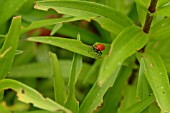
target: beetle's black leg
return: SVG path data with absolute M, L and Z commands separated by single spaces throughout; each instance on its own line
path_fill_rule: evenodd
M 100 50 L 99 53 L 100 57 L 102 54 L 102 52 Z

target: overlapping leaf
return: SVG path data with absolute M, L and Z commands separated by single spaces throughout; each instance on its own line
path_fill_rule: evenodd
M 164 16 L 166 16 L 170 17 L 170 0 L 169 3 L 168 3 L 164 6 L 160 7 L 156 12 L 156 14 Z
M 133 54 L 138 50 L 139 50 L 146 44 L 147 40 L 147 36 L 140 28 L 133 26 L 132 26 L 123 30 L 117 37 L 113 42 L 111 45 L 110 53 L 108 57 L 105 57 L 104 61 L 100 70 L 99 77 L 98 76 L 99 84 L 102 85 L 105 81 L 106 83 L 108 79 L 116 68 L 123 63 L 124 60 Z
M 55 112 L 54 111 L 62 110 L 66 112 L 67 113 L 72 113 L 71 111 L 55 102 L 52 100 L 51 99 L 42 97 L 42 95 L 35 90 L 26 85 L 19 82 L 15 80 L 9 79 L 2 79 L 4 80 L 0 80 L 0 91 L 2 91 L 8 89 L 14 89 L 12 90 L 16 91 L 18 99 L 23 102 L 28 103 L 32 103 L 34 106 L 45 110 L 51 111 Z
M 149 35 L 152 40 L 161 40 L 169 38 L 170 30 L 170 17 L 168 17 L 161 20 L 161 21 L 153 25 L 153 27 L 151 27 L 150 34 Z
M 170 0 L 158 0 L 158 7 L 162 6 L 170 2 Z
M 31 37 L 27 39 L 30 41 L 40 42 L 43 43 L 53 45 L 61 48 L 66 49 L 73 52 L 86 56 L 94 58 L 97 58 L 94 53 L 90 51 L 90 49 L 91 51 L 90 46 L 84 44 L 80 41 L 78 40 L 70 39 L 59 37 L 51 37 L 45 36 L 47 37 Z
M 0 25 L 5 23 L 5 21 L 6 23 L 8 19 L 9 20 L 20 8 L 27 0 L 3 0 L 0 4 L 1 8 L 0 13 L 1 14 L 0 19 Z
M 53 9 L 60 13 L 69 15 L 78 17 L 82 17 L 96 20 L 97 21 L 105 28 L 107 28 L 107 25 L 112 24 L 112 28 L 106 29 L 113 32 L 116 34 L 118 34 L 123 28 L 131 25 L 132 23 L 132 21 L 128 18 L 120 13 L 121 12 L 116 11 L 109 7 L 99 4 L 93 2 L 77 1 L 69 1 L 63 0 L 65 1 L 52 1 L 36 2 L 35 8 L 38 9 L 44 10 Z M 106 26 L 106 24 L 108 21 L 109 19 L 110 21 Z M 119 32 L 117 32 L 113 31 L 115 30 Z M 97 19 L 99 18 L 100 20 Z
M 143 55 L 144 58 L 143 58 L 145 74 L 148 81 L 152 89 L 159 106 L 160 106 L 162 112 L 168 112 L 166 113 L 170 112 L 170 106 L 169 108 L 170 102 L 170 89 L 168 76 L 164 65 L 162 60 L 158 54 L 153 52 L 148 52 Z
M 57 24 L 58 23 L 68 22 L 73 21 L 79 20 L 82 18 L 70 17 L 63 17 L 63 18 L 49 19 L 36 21 L 31 23 L 28 27 L 23 27 L 21 31 L 21 33 L 23 33 L 34 29 L 48 26 Z
M 120 68 L 120 65 L 112 74 L 108 80 L 108 81 L 103 84 L 103 86 L 100 86 L 100 84 L 98 84 L 98 81 L 96 81 L 92 88 L 84 100 L 80 107 L 80 113 L 92 113 L 103 101 L 103 97 L 107 90 L 113 85 L 115 81 L 117 76 L 118 76 Z
M 60 66 L 59 62 L 57 57 L 54 53 L 50 52 L 51 61 L 53 69 L 53 73 L 54 85 L 54 93 L 56 102 L 61 103 L 59 104 L 64 105 L 64 103 L 66 99 L 66 91 L 64 82 L 63 77 Z
M 136 96 L 139 101 L 145 98 L 146 96 L 147 98 L 150 94 L 152 92 L 147 80 L 144 73 L 144 64 L 141 60 L 139 72 L 138 79 L 137 89 Z
M 123 94 L 122 96 L 122 91 L 125 86 L 126 82 L 127 78 L 128 79 L 132 72 L 132 69 L 128 68 L 129 67 L 122 66 L 122 68 L 119 73 L 118 77 L 117 77 L 115 82 L 113 86 L 109 89 L 104 97 L 104 104 L 99 113 L 110 113 L 110 111 L 114 112 L 115 113 L 118 111 L 118 107 L 120 103 L 119 103 L 122 98 Z
M 0 77 L 1 79 L 5 77 L 9 72 L 11 68 L 15 54 L 16 50 L 17 50 L 20 33 L 21 25 L 21 18 L 19 15 L 18 17 L 14 17 L 11 24 L 9 31 L 7 35 L 4 43 L 0 53 L 1 54 L 8 50 L 9 50 L 0 61 Z
M 68 84 L 68 96 L 65 106 L 72 110 L 74 113 L 79 113 L 79 103 L 77 99 L 76 100 L 75 89 L 76 87 L 75 86 L 79 75 L 82 68 L 82 56 L 76 53 L 74 53 L 72 64 L 71 70 L 70 77 Z M 80 40 L 80 36 L 78 33 L 77 38 L 77 40 Z

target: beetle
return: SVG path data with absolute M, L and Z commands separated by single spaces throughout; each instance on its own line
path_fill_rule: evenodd
M 104 44 L 95 44 L 91 46 L 91 50 L 97 53 L 98 56 L 101 56 L 102 54 L 101 50 L 102 52 L 105 48 Z

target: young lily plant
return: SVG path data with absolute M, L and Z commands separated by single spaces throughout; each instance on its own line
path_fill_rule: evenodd
M 40 0 L 5 0 L 0 2 L 1 9 L 0 12 L 0 77 L 0 113 L 91 113 L 170 113 L 170 87 L 169 83 L 170 63 L 170 55 L 169 51 L 170 45 L 170 1 L 168 0 L 86 0 Z

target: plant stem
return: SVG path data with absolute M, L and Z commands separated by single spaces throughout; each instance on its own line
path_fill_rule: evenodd
M 150 14 L 153 13 L 156 11 L 156 5 L 158 0 L 151 0 L 150 7 L 149 5 L 148 11 L 149 11 L 146 16 L 145 24 L 144 25 L 143 30 L 145 33 L 149 33 L 150 28 L 153 18 L 154 17 Z

